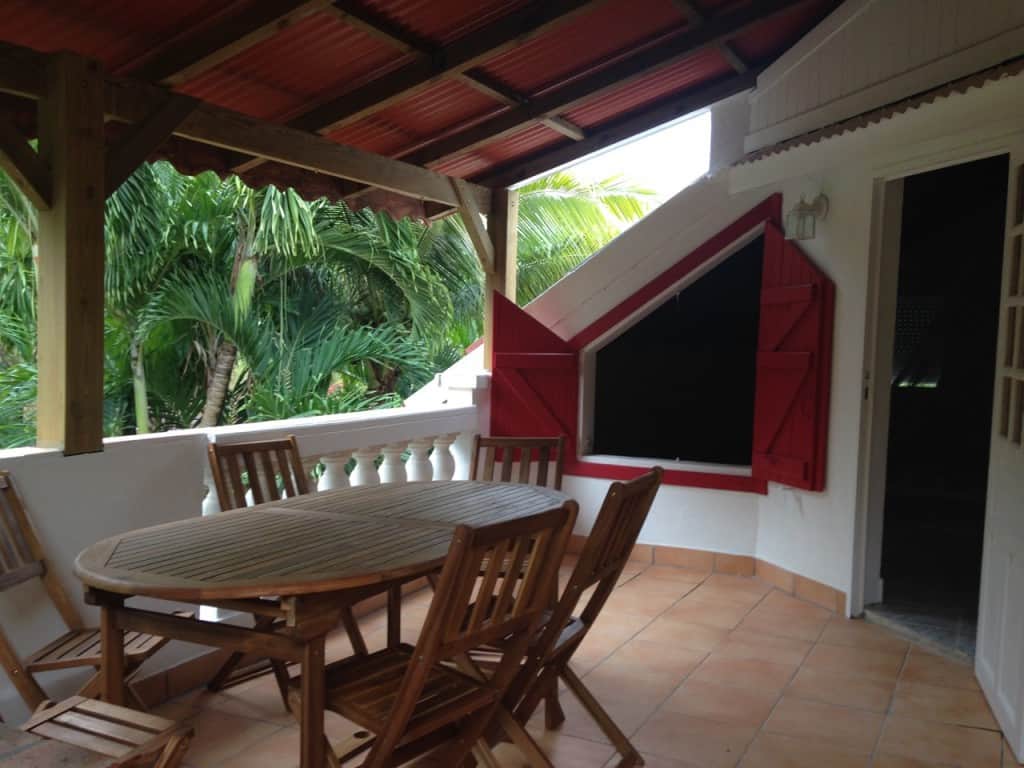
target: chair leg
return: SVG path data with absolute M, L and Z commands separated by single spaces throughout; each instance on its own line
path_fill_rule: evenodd
M 368 655 L 368 649 L 360 629 L 358 622 L 355 617 L 350 606 L 346 606 L 341 613 L 341 620 L 348 636 L 354 652 L 357 655 Z
M 153 768 L 179 768 L 188 749 L 192 737 L 188 735 L 175 735 L 168 741 Z
M 288 692 L 290 679 L 286 663 L 279 660 L 271 660 L 271 666 L 279 692 L 281 699 L 286 711 L 290 711 L 290 705 L 288 696 Z
M 627 768 L 638 765 L 643 765 L 642 758 L 627 737 L 616 724 L 571 668 L 567 664 L 560 670 L 560 674 L 572 692 L 591 716 L 602 731 L 610 740 L 622 758 L 617 768 Z
M 557 678 L 552 681 L 545 699 L 545 730 L 557 730 L 565 721 L 565 715 L 559 701 L 559 690 Z
M 217 692 L 225 688 L 230 686 L 230 679 L 244 657 L 243 652 L 233 652 L 215 674 L 207 683 L 207 689 L 213 692 Z

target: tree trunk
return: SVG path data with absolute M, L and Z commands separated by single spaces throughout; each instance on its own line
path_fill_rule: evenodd
M 203 411 L 198 426 L 203 427 L 212 427 L 217 425 L 226 395 L 237 354 L 237 348 L 229 342 L 223 341 L 217 347 L 215 366 L 208 383 Z
M 150 432 L 146 378 L 141 339 L 133 336 L 130 343 L 130 359 L 132 375 L 133 394 L 136 429 L 136 434 L 146 434 Z

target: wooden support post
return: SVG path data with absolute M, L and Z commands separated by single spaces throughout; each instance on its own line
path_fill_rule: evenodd
M 104 334 L 104 82 L 97 64 L 69 54 L 56 54 L 48 60 L 45 89 L 39 104 L 39 157 L 52 170 L 52 205 L 39 213 L 38 316 L 38 380 L 37 443 L 44 447 L 62 447 L 68 455 L 102 450 Z
M 519 202 L 517 191 L 501 188 L 493 190 L 492 195 L 491 213 L 488 219 L 488 231 L 493 247 L 493 267 L 485 276 L 484 356 L 487 369 L 492 367 L 494 293 L 497 292 L 515 302 L 516 297 L 517 269 L 517 239 Z

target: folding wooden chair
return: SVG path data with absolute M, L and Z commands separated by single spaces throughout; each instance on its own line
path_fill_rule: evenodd
M 474 441 L 471 464 L 470 479 L 480 481 L 516 482 L 522 484 L 533 484 L 560 490 L 563 476 L 565 437 L 482 437 L 477 435 Z
M 303 468 L 297 441 L 294 435 L 282 440 L 256 441 L 223 445 L 212 442 L 207 450 L 219 502 L 223 511 L 310 493 L 309 477 Z M 285 662 L 266 659 L 239 669 L 245 654 L 235 651 L 209 682 L 208 690 L 219 691 L 273 671 L 284 705 L 288 706 L 288 674 Z M 355 653 L 365 655 L 367 647 L 351 608 L 345 608 L 342 614 L 342 621 Z M 256 629 L 269 629 L 277 619 L 272 615 L 253 615 Z
M 42 547 L 7 471 L 0 471 L 0 590 L 5 590 L 35 578 L 40 578 L 47 594 L 69 630 L 21 662 L 5 634 L 0 629 L 0 659 L 9 678 L 31 711 L 48 698 L 35 678 L 36 673 L 52 670 L 85 667 L 92 667 L 96 672 L 79 692 L 81 696 L 96 697 L 100 690 L 101 643 L 99 629 L 87 627 L 56 576 L 48 566 Z M 167 643 L 169 639 L 156 635 L 126 632 L 124 638 L 127 695 L 139 708 L 145 708 L 130 684 L 131 675 L 149 658 Z
M 617 768 L 625 768 L 643 764 L 638 752 L 569 665 L 571 658 L 595 623 L 605 602 L 612 593 L 629 558 L 661 482 L 663 470 L 656 466 L 652 471 L 630 482 L 611 484 L 593 527 L 560 600 L 529 650 L 527 661 L 507 694 L 506 703 L 520 723 L 525 724 L 543 699 L 549 699 L 562 679 L 622 756 Z M 578 616 L 573 615 L 581 598 L 593 586 L 593 591 Z M 548 719 L 547 727 L 552 728 L 561 723 Z
M 458 766 L 473 750 L 485 765 L 497 765 L 487 743 L 479 738 L 493 721 L 524 753 L 531 765 L 547 768 L 551 764 L 523 728 L 499 703 L 520 666 L 530 638 L 535 636 L 548 604 L 547 594 L 561 560 L 578 509 L 574 501 L 540 514 L 479 528 L 457 527 L 416 648 L 404 644 L 363 657 L 355 657 L 328 665 L 326 675 L 326 706 L 374 735 L 372 739 L 365 732 L 327 751 L 335 766 L 368 749 L 362 768 L 382 768 L 400 765 L 428 751 L 433 765 Z M 502 639 L 503 651 L 490 678 L 482 680 L 444 663 L 458 661 L 473 647 Z M 501 572 L 506 553 L 511 554 L 515 573 L 523 572 L 522 578 L 505 578 Z M 292 679 L 292 697 L 300 696 L 301 679 Z M 481 563 L 490 562 L 480 578 Z
M 44 738 L 75 746 L 113 759 L 110 768 L 140 768 L 147 765 L 156 768 L 177 768 L 182 762 L 194 732 L 192 727 L 178 725 L 173 721 L 82 697 L 73 697 L 58 703 L 44 701 L 31 718 L 22 726 L 22 730 Z M 26 755 L 31 763 L 31 752 Z

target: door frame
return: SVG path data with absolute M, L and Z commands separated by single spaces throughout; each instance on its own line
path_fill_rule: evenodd
M 858 483 L 856 498 L 856 521 L 852 587 L 849 608 L 851 615 L 861 615 L 865 605 L 882 600 L 884 584 L 880 574 L 883 532 L 891 391 L 890 383 L 894 342 L 902 218 L 903 184 L 906 177 L 1011 153 L 1011 141 L 1020 134 L 1015 131 L 1007 136 L 948 148 L 929 155 L 908 159 L 884 169 L 874 180 L 868 276 L 863 378 Z

